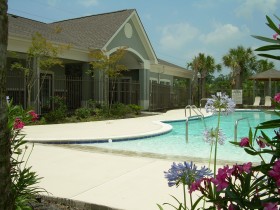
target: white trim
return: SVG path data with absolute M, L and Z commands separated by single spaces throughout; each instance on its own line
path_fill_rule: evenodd
M 133 53 L 134 54 L 140 58 L 143 63 L 142 66 L 142 68 L 147 69 L 151 70 L 149 69 L 151 68 L 150 64 L 150 61 L 143 58 L 142 55 L 132 48 L 128 48 L 125 46 L 121 46 L 113 48 L 111 50 L 106 52 L 105 54 L 108 56 L 109 56 L 116 51 L 118 50 L 116 49 L 122 48 L 122 47 L 126 49 L 124 50 L 126 50 Z
M 131 19 L 134 24 L 134 25 L 141 40 L 145 48 L 148 55 L 148 57 L 152 57 L 153 58 L 149 60 L 153 60 L 157 65 L 158 61 L 157 58 L 150 42 L 142 24 L 138 15 L 135 10 L 131 13 L 131 14 L 123 23 L 115 33 L 108 41 L 104 46 L 102 49 L 102 50 L 106 51 L 106 50 L 108 46 L 112 41 L 119 33 L 124 27 L 127 22 Z M 132 19 L 133 17 L 135 18 L 137 22 L 136 22 Z M 137 27 L 138 25 L 138 29 Z M 139 33 L 140 32 L 142 33 Z

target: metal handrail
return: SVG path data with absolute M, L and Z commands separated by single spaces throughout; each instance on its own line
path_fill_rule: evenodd
M 200 117 L 200 119 L 201 119 L 203 123 L 205 128 L 206 128 L 206 125 L 204 120 L 204 116 L 202 112 L 194 105 L 189 105 L 185 107 L 185 111 L 186 123 L 186 141 L 188 144 L 188 125 L 189 119 L 193 118 L 197 118 Z M 190 111 L 190 114 L 187 118 L 186 115 L 186 110 L 188 107 Z M 196 115 L 193 115 L 192 117 L 191 112 L 192 111 L 194 111 Z M 199 115 L 198 113 L 199 111 Z
M 234 142 L 237 142 L 237 130 L 239 121 L 246 119 L 247 119 L 248 125 L 250 127 L 251 127 L 249 122 L 248 117 L 244 117 L 244 118 L 237 119 L 235 122 L 234 133 Z
M 186 116 L 186 109 L 189 108 L 190 115 L 188 116 L 192 116 L 191 113 L 192 109 L 194 111 L 196 115 L 200 115 L 198 114 L 202 115 L 204 117 L 203 113 L 194 105 L 187 105 L 185 108 L 185 118 Z M 198 110 L 199 114 L 197 113 Z

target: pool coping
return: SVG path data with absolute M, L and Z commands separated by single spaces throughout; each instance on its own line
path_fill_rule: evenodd
M 182 117 L 178 119 L 169 119 L 163 120 L 165 119 L 155 121 L 151 121 L 152 123 L 160 125 L 162 127 L 159 129 L 147 132 L 139 133 L 135 134 L 119 135 L 104 137 L 96 138 L 79 138 L 81 139 L 74 137 L 75 138 L 69 136 L 64 138 L 54 138 L 50 139 L 42 138 L 30 138 L 26 137 L 25 140 L 32 143 L 49 144 L 85 144 L 106 143 L 115 142 L 128 141 L 144 139 L 152 137 L 154 137 L 166 134 L 172 131 L 173 127 L 169 124 L 167 123 L 186 121 L 186 117 L 182 118 Z M 236 109 L 237 112 L 258 112 L 263 111 L 260 109 Z M 203 119 L 208 118 L 213 116 L 213 114 L 209 114 L 203 117 L 205 118 Z M 195 117 L 190 119 L 188 120 L 198 120 L 201 118 L 197 117 Z

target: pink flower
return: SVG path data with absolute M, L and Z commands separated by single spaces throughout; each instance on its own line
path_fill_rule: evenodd
M 277 40 L 277 36 L 280 35 L 276 33 L 276 34 L 273 35 L 273 39 L 276 40 Z
M 265 148 L 266 146 L 266 144 L 261 140 L 257 140 L 257 144 L 258 144 L 260 148 Z
M 38 114 L 36 114 L 34 110 L 32 110 L 28 112 L 32 117 L 32 122 L 33 122 L 37 121 L 39 117 L 38 118 Z
M 242 168 L 244 172 L 249 173 L 250 173 L 252 165 L 252 163 L 250 162 L 246 163 L 244 163 L 243 166 L 243 168 Z
M 266 203 L 261 205 L 264 206 L 264 210 L 278 210 L 278 206 L 277 208 L 278 202 L 274 203 L 270 202 L 271 203 Z
M 191 193 L 197 190 L 199 190 L 199 188 L 201 185 L 202 179 L 201 179 L 199 180 L 198 180 L 192 183 L 189 190 L 189 193 Z
M 227 186 L 228 188 L 229 182 L 228 183 L 227 178 L 231 176 L 233 171 L 231 168 L 230 170 L 228 165 L 218 169 L 218 174 L 217 172 L 216 178 L 212 178 L 211 181 L 216 185 L 217 189 L 217 191 L 220 191 L 226 188 Z
M 280 160 L 277 160 L 274 164 L 273 168 L 271 169 L 273 170 L 268 171 L 268 175 L 273 178 L 276 182 L 276 186 L 279 187 L 280 187 Z
M 241 140 L 239 145 L 241 146 L 239 147 L 249 147 L 250 143 L 249 145 L 249 138 L 247 137 L 243 137 Z
M 24 125 L 24 121 L 23 123 L 20 118 L 16 118 L 14 124 L 13 128 L 16 130 L 19 130 L 23 128 L 25 124 Z
M 277 93 L 274 97 L 274 101 L 278 103 L 280 103 L 280 93 Z

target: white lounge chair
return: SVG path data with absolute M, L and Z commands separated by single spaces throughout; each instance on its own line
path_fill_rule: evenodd
M 253 106 L 260 106 L 261 97 L 260 96 L 256 96 L 255 99 L 254 104 L 253 102 Z
M 269 96 L 265 96 L 265 101 L 264 106 L 267 107 L 271 107 L 271 97 Z

